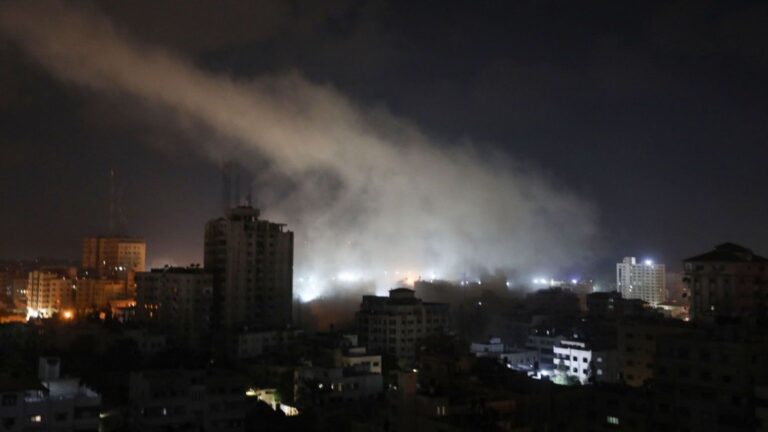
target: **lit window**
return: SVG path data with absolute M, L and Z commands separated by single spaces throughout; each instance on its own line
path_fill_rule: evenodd
M 608 424 L 618 425 L 620 424 L 619 419 L 618 417 L 612 416 L 607 416 L 607 418 L 606 420 Z
M 40 415 L 35 415 L 30 417 L 30 422 L 33 423 L 41 423 L 42 421 L 42 416 Z

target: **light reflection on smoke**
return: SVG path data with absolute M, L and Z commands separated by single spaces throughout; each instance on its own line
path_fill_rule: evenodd
M 469 143 L 447 143 L 434 140 L 411 123 L 379 109 L 371 109 L 354 103 L 330 86 L 314 84 L 296 73 L 238 81 L 204 71 L 177 54 L 139 44 L 121 31 L 116 31 L 104 16 L 71 3 L 7 1 L 0 5 L 0 29 L 58 78 L 110 95 L 131 95 L 156 110 L 165 109 L 180 121 L 167 126 L 180 130 L 190 123 L 204 126 L 222 140 L 179 140 L 213 161 L 236 160 L 252 170 L 260 186 L 257 200 L 268 219 L 287 223 L 296 235 L 295 270 L 297 278 L 307 278 L 307 282 L 297 282 L 296 293 L 304 301 L 368 280 L 380 294 L 398 283 L 436 277 L 475 284 L 483 271 L 502 269 L 519 272 L 546 266 L 568 266 L 590 260 L 590 249 L 596 230 L 592 207 L 525 164 L 499 153 L 480 153 Z M 233 143 L 224 149 L 220 142 Z

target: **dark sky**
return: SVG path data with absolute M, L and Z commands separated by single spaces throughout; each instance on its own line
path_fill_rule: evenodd
M 599 214 L 599 251 L 589 271 L 611 273 L 613 263 L 625 255 L 653 256 L 675 267 L 681 259 L 724 241 L 734 241 L 768 254 L 768 203 L 764 190 L 768 182 L 768 3 L 761 1 L 600 1 L 346 2 L 123 2 L 114 0 L 88 6 L 105 12 L 119 28 L 148 43 L 183 53 L 202 68 L 242 78 L 298 70 L 314 82 L 329 83 L 361 104 L 383 107 L 446 140 L 470 139 L 492 150 L 500 149 L 542 170 L 556 183 L 594 204 Z M 194 153 L 168 151 L 162 141 L 182 138 L 163 131 L 161 114 L 155 123 L 135 119 L 135 111 L 148 109 L 118 95 L 110 99 L 53 78 L 9 40 L 0 40 L 0 257 L 78 256 L 80 237 L 106 229 L 109 169 L 115 168 L 128 232 L 148 238 L 151 263 L 200 261 L 204 221 L 218 214 L 219 167 Z

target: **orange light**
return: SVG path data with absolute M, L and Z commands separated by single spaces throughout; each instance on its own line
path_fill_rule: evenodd
M 63 318 L 67 320 L 71 320 L 72 319 L 74 315 L 72 311 L 71 311 L 68 310 L 63 312 Z

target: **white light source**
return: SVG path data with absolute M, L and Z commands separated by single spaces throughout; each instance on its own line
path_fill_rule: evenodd
M 648 259 L 647 258 L 644 262 L 645 265 L 647 266 L 651 266 L 655 263 L 652 260 Z
M 297 291 L 298 296 L 299 300 L 303 303 L 307 303 L 312 301 L 319 297 L 322 291 L 316 286 L 312 285 L 305 285 L 300 288 Z
M 351 272 L 343 271 L 344 272 L 340 272 L 337 276 L 337 279 L 343 282 L 351 282 L 357 279 L 356 275 L 355 274 Z

